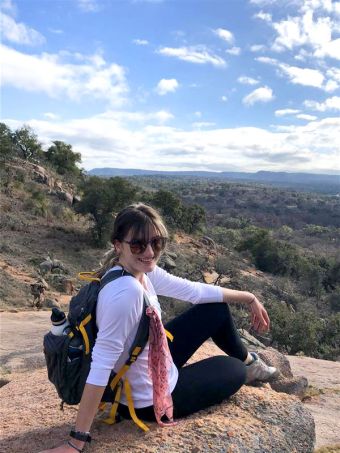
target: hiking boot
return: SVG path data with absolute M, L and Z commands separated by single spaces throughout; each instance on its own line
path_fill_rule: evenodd
M 255 352 L 250 352 L 253 358 L 253 362 L 246 366 L 246 385 L 252 382 L 257 381 L 267 382 L 272 380 L 278 376 L 279 372 L 275 367 L 268 366 Z

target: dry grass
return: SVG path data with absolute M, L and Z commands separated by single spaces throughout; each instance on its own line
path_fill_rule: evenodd
M 314 453 L 340 453 L 340 444 L 335 444 L 337 445 L 334 445 L 322 447 L 314 451 Z

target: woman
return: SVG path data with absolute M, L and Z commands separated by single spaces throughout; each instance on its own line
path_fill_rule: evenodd
M 130 383 L 137 416 L 144 420 L 156 420 L 161 424 L 174 418 L 180 418 L 222 401 L 237 392 L 242 385 L 257 380 L 270 380 L 276 373 L 276 369 L 263 363 L 255 353 L 249 353 L 241 341 L 229 310 L 228 303 L 237 303 L 250 306 L 252 327 L 259 332 L 267 332 L 270 324 L 268 314 L 254 294 L 186 280 L 172 275 L 156 265 L 166 245 L 168 233 L 159 214 L 152 208 L 143 204 L 137 204 L 125 208 L 117 215 L 111 239 L 113 250 L 107 254 L 104 266 L 98 272 L 98 276 L 102 277 L 112 270 L 121 268 L 133 275 L 117 279 L 106 285 L 99 294 L 97 306 L 97 319 L 98 333 L 92 356 L 91 368 L 79 407 L 75 428 L 69 441 L 60 447 L 45 452 L 61 453 L 82 451 L 112 370 L 119 369 L 126 359 L 130 347 L 135 337 L 143 309 L 143 294 L 147 295 L 150 302 L 149 312 L 151 340 L 126 374 Z M 157 295 L 172 297 L 193 303 L 193 307 L 168 323 L 165 327 L 174 337 L 172 342 L 166 343 L 164 331 L 160 323 L 161 311 Z M 182 367 L 198 348 L 210 337 L 228 356 L 223 355 L 210 358 Z M 123 393 L 118 412 L 125 418 L 130 418 L 126 399 Z M 154 359 L 159 366 L 155 367 Z

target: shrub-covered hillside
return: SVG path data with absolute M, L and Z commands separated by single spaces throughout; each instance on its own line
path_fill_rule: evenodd
M 168 251 L 160 263 L 171 272 L 184 277 L 251 291 L 263 301 L 271 316 L 272 326 L 270 334 L 259 339 L 292 354 L 301 352 L 311 356 L 335 359 L 340 357 L 340 266 L 337 254 L 340 237 L 339 223 L 340 211 L 338 198 L 297 192 L 250 184 L 228 183 L 204 179 L 146 177 L 130 179 L 89 177 L 78 167 L 80 156 L 67 144 L 56 140 L 45 150 L 34 133 L 29 127 L 13 131 L 2 123 L 0 128 L 1 152 L 0 173 L 1 179 L 1 227 L 0 266 L 2 271 L 1 308 L 6 309 L 15 307 L 30 308 L 29 283 L 39 277 L 39 264 L 48 257 L 63 262 L 64 272 L 72 278 L 79 271 L 94 269 L 105 250 L 115 212 L 131 202 L 142 201 L 151 204 L 161 211 L 169 227 L 171 238 Z M 165 316 L 170 317 L 184 309 L 186 305 L 163 299 Z M 250 325 L 245 310 L 233 307 L 239 326 L 247 329 Z M 52 291 L 61 291 L 53 272 L 46 277 Z

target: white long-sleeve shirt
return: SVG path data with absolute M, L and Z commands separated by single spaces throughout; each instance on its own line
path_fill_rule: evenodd
M 129 356 L 128 352 L 134 340 L 142 314 L 143 306 L 143 292 L 147 294 L 151 305 L 155 307 L 161 318 L 161 308 L 157 296 L 158 295 L 171 297 L 196 304 L 203 303 L 222 302 L 223 298 L 221 287 L 191 281 L 171 275 L 157 265 L 153 271 L 144 276 L 143 286 L 135 277 L 124 276 L 107 284 L 99 293 L 96 312 L 98 332 L 92 355 L 91 369 L 87 379 L 87 383 L 105 387 L 108 382 L 111 370 L 119 371 Z M 150 407 L 153 403 L 153 395 L 152 382 L 148 370 L 148 360 L 149 342 L 143 351 L 125 374 L 131 385 L 135 408 Z M 178 371 L 174 363 L 169 372 L 169 378 L 170 392 L 174 389 L 178 379 Z M 127 404 L 124 393 L 120 402 Z M 120 269 L 117 265 L 108 271 Z

